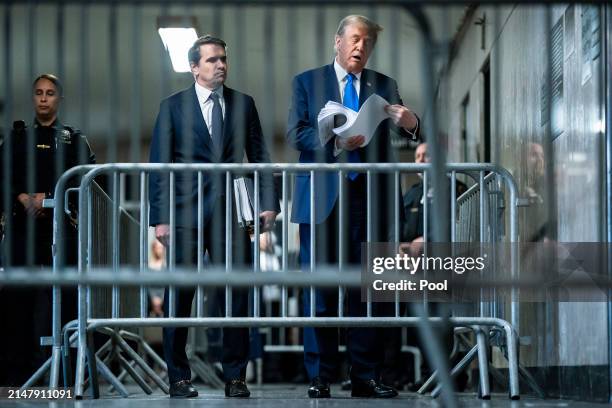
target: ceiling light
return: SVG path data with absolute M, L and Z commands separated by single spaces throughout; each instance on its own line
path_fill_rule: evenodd
M 171 59 L 173 70 L 176 72 L 190 72 L 190 67 L 188 57 L 188 51 L 198 37 L 196 30 L 196 21 L 194 17 L 174 17 L 168 16 L 158 18 L 158 32 L 167 51 Z

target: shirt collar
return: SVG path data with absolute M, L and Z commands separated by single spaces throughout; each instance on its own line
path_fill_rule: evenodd
M 195 88 L 196 94 L 200 103 L 205 103 L 209 98 L 213 91 L 214 92 L 219 95 L 219 99 L 223 99 L 223 85 L 212 91 L 195 82 Z
M 338 82 L 342 82 L 344 80 L 348 73 L 337 61 L 337 59 L 334 59 L 334 64 L 333 64 L 336 75 Z M 354 73 L 355 76 L 359 81 L 362 74 L 362 72 L 358 72 L 360 73 Z
M 34 128 L 43 127 L 54 128 L 58 128 L 60 125 L 60 123 L 57 117 L 55 119 L 51 124 L 47 126 L 43 126 L 38 120 L 35 116 L 34 121 Z

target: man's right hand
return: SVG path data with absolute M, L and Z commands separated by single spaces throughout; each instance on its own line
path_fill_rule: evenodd
M 342 149 L 346 151 L 352 151 L 360 147 L 365 141 L 365 136 L 361 135 L 351 136 L 352 137 L 344 138 L 336 137 L 336 146 L 338 149 Z
M 37 218 L 42 218 L 47 215 L 44 208 L 42 207 L 42 203 L 45 197 L 45 193 L 34 193 L 32 194 L 22 193 L 17 196 L 17 200 L 22 204 L 28 215 Z
M 170 230 L 170 226 L 167 224 L 159 224 L 155 226 L 155 235 L 162 245 L 167 246 L 169 245 Z
M 402 254 L 408 255 L 412 257 L 418 257 L 423 254 L 424 240 L 422 236 L 416 238 L 412 241 L 408 243 L 409 242 L 400 243 L 399 248 L 399 252 Z

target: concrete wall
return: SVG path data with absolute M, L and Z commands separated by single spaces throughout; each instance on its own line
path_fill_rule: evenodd
M 449 156 L 451 160 L 462 160 L 467 150 L 468 161 L 478 156 L 482 124 L 481 119 L 482 65 L 490 58 L 491 88 L 491 147 L 492 161 L 510 170 L 518 182 L 521 193 L 525 197 L 534 188 L 533 173 L 528 160 L 528 151 L 532 143 L 543 145 L 546 152 L 546 126 L 542 118 L 542 99 L 545 91 L 547 30 L 561 19 L 563 25 L 563 98 L 561 103 L 562 131 L 550 144 L 553 155 L 544 158 L 553 162 L 554 202 L 557 213 L 558 240 L 566 242 L 589 242 L 602 240 L 604 232 L 602 197 L 603 169 L 603 134 L 598 121 L 603 117 L 600 93 L 603 87 L 599 74 L 601 58 L 591 54 L 591 49 L 583 46 L 583 33 L 591 36 L 591 30 L 582 30 L 586 6 L 576 5 L 571 7 L 559 6 L 552 8 L 550 26 L 544 7 L 533 7 L 478 8 L 468 23 L 459 44 L 457 55 L 443 79 L 439 104 L 446 113 L 448 120 L 443 126 L 449 140 Z M 521 363 L 530 366 L 599 366 L 608 364 L 606 305 L 601 303 L 522 304 L 521 336 L 528 336 L 532 344 L 521 349 Z M 521 241 L 530 239 L 550 216 L 545 206 L 533 204 L 520 212 Z M 484 50 L 481 46 L 483 30 L 474 22 L 484 16 Z M 466 128 L 467 141 L 461 139 L 461 128 Z M 542 200 L 546 200 L 545 190 L 540 187 Z M 467 109 L 462 107 L 467 97 L 469 101 Z

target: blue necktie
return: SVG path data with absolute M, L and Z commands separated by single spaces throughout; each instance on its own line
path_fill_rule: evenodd
M 350 73 L 346 75 L 347 82 L 345 87 L 344 94 L 343 105 L 355 111 L 359 111 L 359 101 L 355 87 L 353 82 L 355 78 L 356 78 L 354 74 Z M 361 163 L 360 156 L 357 150 L 352 151 L 348 152 L 348 159 L 349 163 Z M 356 179 L 359 173 L 355 172 L 349 172 L 347 176 L 349 179 L 354 180 Z
M 210 93 L 210 98 L 213 102 L 211 125 L 211 136 L 214 147 L 219 157 L 222 155 L 223 125 L 223 115 L 222 108 L 220 102 L 219 95 L 215 92 Z

